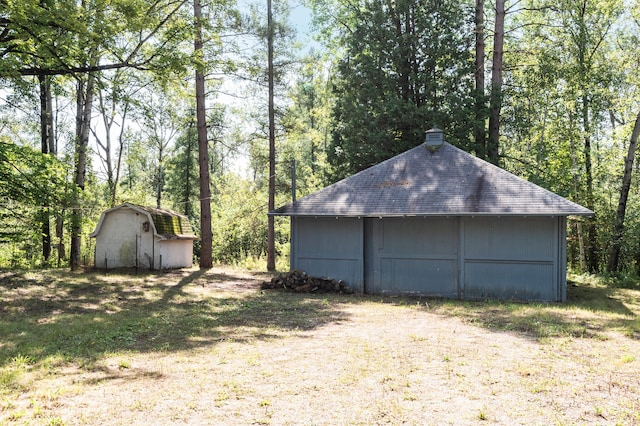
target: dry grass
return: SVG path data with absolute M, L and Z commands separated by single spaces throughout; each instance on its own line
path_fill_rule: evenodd
M 0 424 L 230 424 L 317 425 L 428 424 L 583 424 L 640 425 L 640 290 L 611 289 L 599 283 L 583 282 L 570 286 L 567 305 L 531 305 L 511 303 L 442 301 L 430 299 L 291 294 L 259 290 L 260 275 L 227 268 L 218 268 L 207 271 L 191 270 L 158 275 L 72 274 L 62 271 L 0 273 Z

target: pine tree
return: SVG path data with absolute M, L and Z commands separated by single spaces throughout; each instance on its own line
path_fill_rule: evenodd
M 350 29 L 339 35 L 344 46 L 344 54 L 338 62 L 335 88 L 336 102 L 334 110 L 336 124 L 328 156 L 334 170 L 334 179 L 359 171 L 421 143 L 426 130 L 434 126 L 445 130 L 448 141 L 467 149 L 471 146 L 474 116 L 474 62 L 473 53 L 474 9 L 462 3 L 430 0 L 424 2 L 368 0 L 358 8 L 342 8 L 341 23 Z

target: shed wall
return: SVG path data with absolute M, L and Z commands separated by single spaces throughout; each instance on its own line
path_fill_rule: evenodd
M 143 233 L 143 229 L 142 225 L 147 219 L 146 215 L 142 215 L 127 209 L 122 209 L 109 212 L 105 217 L 100 232 L 96 237 L 95 256 L 95 266 L 101 268 L 124 268 L 136 266 L 136 253 L 139 260 L 141 250 L 151 245 L 151 241 L 144 241 L 144 247 L 141 247 L 140 237 Z M 152 235 L 151 231 L 145 234 Z
M 125 208 L 109 212 L 105 217 L 99 232 L 96 236 L 95 257 L 95 267 L 100 268 L 127 268 L 138 267 L 148 269 L 161 269 L 187 267 L 192 266 L 193 240 L 161 240 L 154 235 L 152 228 L 147 231 L 144 230 L 143 225 L 148 219 L 147 215 Z
M 156 254 L 155 267 L 161 269 L 166 269 L 187 267 L 191 267 L 193 264 L 193 240 L 189 239 L 185 239 L 183 240 L 167 240 L 159 241 L 159 249 Z

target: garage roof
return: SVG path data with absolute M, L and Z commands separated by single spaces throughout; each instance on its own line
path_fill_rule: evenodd
M 270 212 L 274 216 L 392 217 L 397 216 L 473 216 L 477 215 L 506 216 L 546 216 L 593 215 L 592 211 L 476 157 L 447 143 L 434 152 L 423 143 L 419 146 L 331 185 L 319 191 Z

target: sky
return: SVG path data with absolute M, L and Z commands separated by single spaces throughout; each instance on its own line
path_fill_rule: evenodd
M 288 0 L 290 10 L 289 21 L 296 31 L 296 39 L 302 46 L 299 56 L 304 56 L 311 49 L 319 50 L 321 46 L 318 42 L 314 41 L 311 34 L 311 10 L 300 3 L 300 0 Z M 237 107 L 241 108 L 248 103 L 253 105 L 256 101 L 256 98 L 247 99 L 241 96 L 239 97 L 227 96 L 221 95 L 217 100 L 227 105 L 227 118 L 230 122 L 233 121 L 233 108 Z M 232 171 L 242 176 L 247 177 L 250 173 L 248 160 L 249 156 L 247 152 L 236 153 L 236 156 L 227 163 L 227 167 Z M 225 90 L 234 91 L 232 88 L 237 88 L 242 87 L 242 85 L 230 80 L 229 85 Z M 265 2 L 265 14 L 266 12 L 266 0 L 260 0 Z M 253 4 L 256 0 L 250 0 Z
M 310 29 L 311 25 L 311 10 L 306 7 L 296 0 L 290 0 L 290 22 L 296 29 L 298 34 L 297 37 L 302 43 L 311 41 Z

